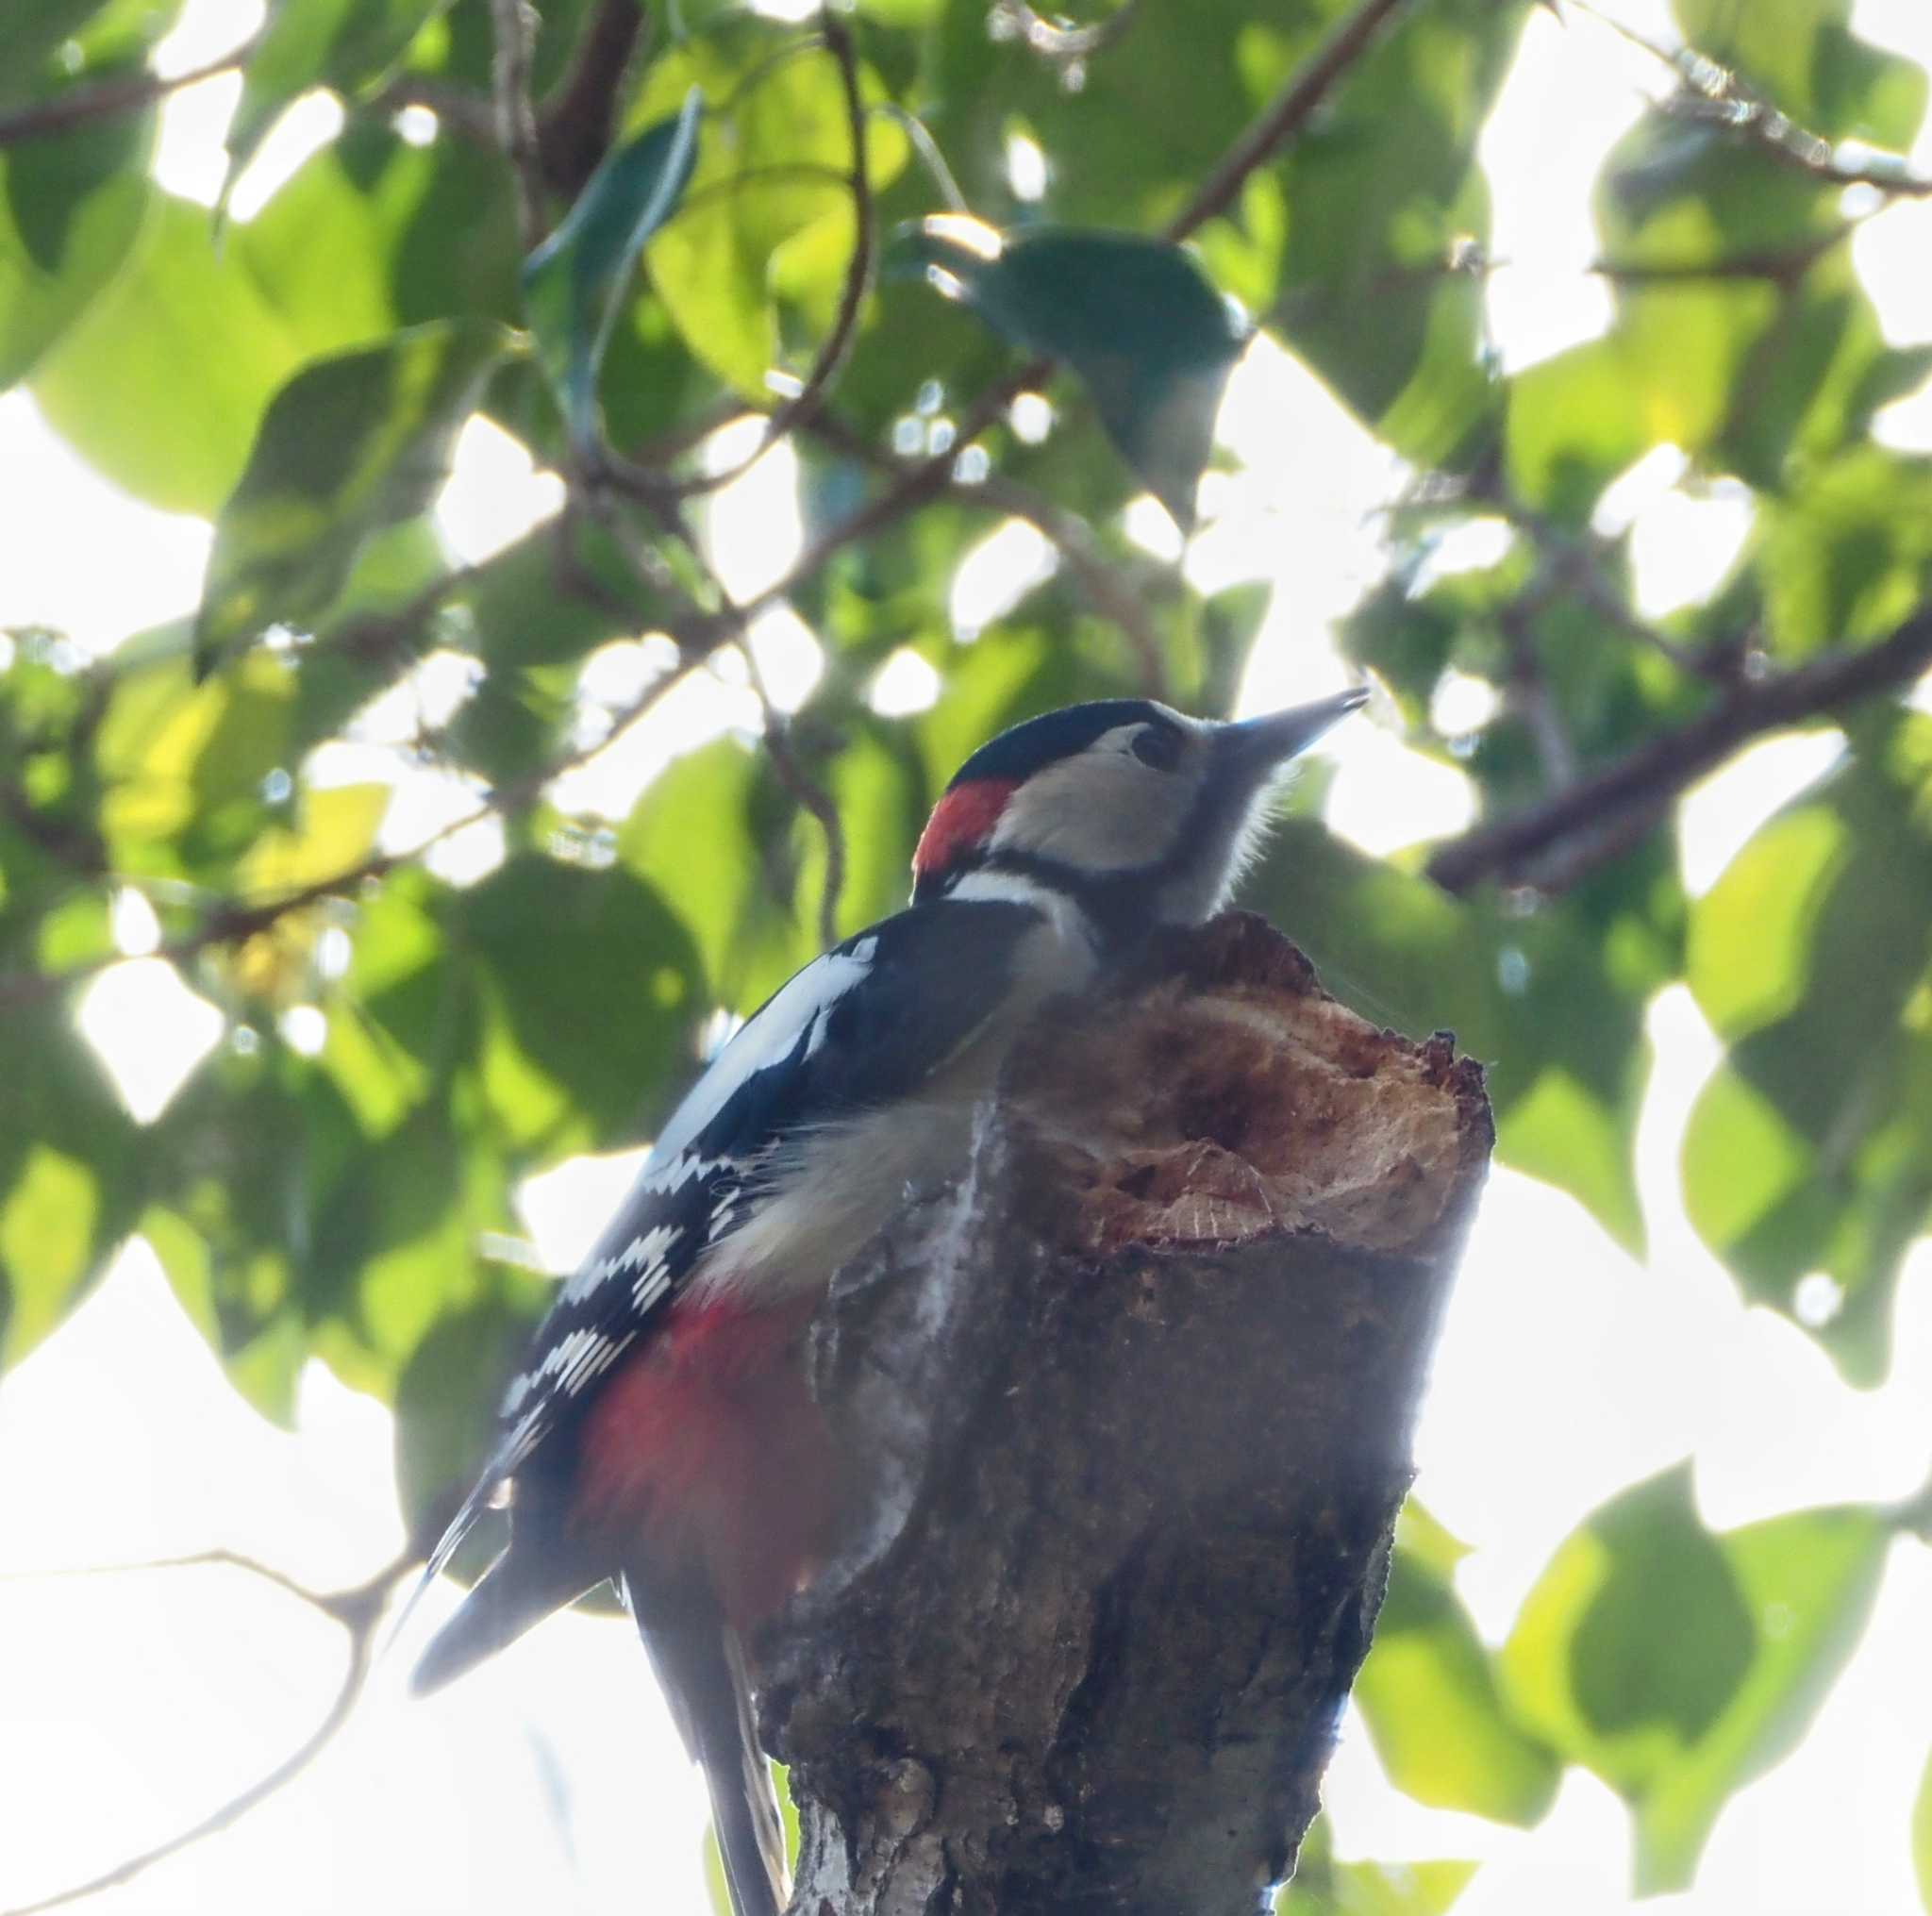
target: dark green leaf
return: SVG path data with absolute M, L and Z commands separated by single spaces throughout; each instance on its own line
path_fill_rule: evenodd
M 958 216 L 936 216 L 896 237 L 890 258 L 898 270 L 922 272 L 942 292 L 970 305 L 995 331 L 1028 351 L 1062 360 L 1083 378 L 1117 447 L 1185 531 L 1193 525 L 1195 491 L 1210 452 L 1214 423 L 1229 374 L 1246 341 L 1247 327 L 1183 248 L 1128 234 L 1037 227 L 1004 236 Z
M 0 390 L 18 381 L 80 316 L 121 269 L 136 239 L 152 195 L 146 174 L 153 148 L 156 120 L 152 109 L 117 116 L 0 148 Z M 10 72 L 0 49 L 0 73 Z
M 369 534 L 424 511 L 445 477 L 456 434 L 474 409 L 482 382 L 509 346 L 504 329 L 487 321 L 448 321 L 410 329 L 381 344 L 314 364 L 287 383 L 271 405 L 242 478 L 220 516 L 196 639 L 197 670 L 276 623 L 305 627 L 328 608 Z
M 608 157 L 592 175 L 565 220 L 530 257 L 523 272 L 524 299 L 540 362 L 556 388 L 578 448 L 591 448 L 598 439 L 597 380 L 605 351 L 642 246 L 674 212 L 695 168 L 702 93 L 693 85 L 675 118 L 654 125 Z

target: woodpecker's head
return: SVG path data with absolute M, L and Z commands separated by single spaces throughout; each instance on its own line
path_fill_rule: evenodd
M 1368 698 L 1365 690 L 1353 690 L 1316 703 L 1255 720 L 1227 724 L 1192 719 L 1152 701 L 1120 699 L 1074 706 L 1020 724 L 980 747 L 955 775 L 922 835 L 914 858 L 914 903 L 944 897 L 974 874 L 1008 875 L 1051 886 L 1076 898 L 1113 935 L 1203 922 L 1224 903 L 1261 834 L 1270 789 L 1290 759 Z

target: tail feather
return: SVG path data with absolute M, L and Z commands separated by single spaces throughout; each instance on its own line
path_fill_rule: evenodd
M 434 1691 L 508 1644 L 543 1618 L 569 1604 L 603 1580 L 604 1573 L 591 1570 L 569 1552 L 522 1547 L 516 1538 L 468 1593 L 457 1612 L 429 1643 L 411 1674 L 410 1687 L 419 1697 Z
M 641 1604 L 637 1580 L 626 1577 L 626 1594 L 657 1675 L 691 1757 L 704 1772 L 735 1916 L 778 1916 L 789 1897 L 784 1836 L 769 1764 L 758 1741 L 749 1681 L 738 1635 L 711 1609 L 667 1614 Z

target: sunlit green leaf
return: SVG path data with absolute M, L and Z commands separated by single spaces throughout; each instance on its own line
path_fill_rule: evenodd
M 1903 715 L 1866 724 L 1847 762 L 1766 825 L 1693 910 L 1689 956 L 1690 984 L 1731 1049 L 1693 1109 L 1683 1144 L 1686 1203 L 1693 1221 L 1755 1299 L 1799 1318 L 1856 1378 L 1882 1375 L 1897 1262 L 1932 1210 L 1932 721 Z M 1800 1298 L 1799 1285 L 1819 1273 L 1819 1297 Z
M 581 448 L 593 444 L 597 436 L 596 392 L 599 368 L 638 258 L 646 242 L 675 208 L 695 166 L 702 93 L 693 86 L 675 118 L 651 126 L 610 156 L 591 178 L 565 221 L 532 253 L 524 270 L 524 297 L 540 361 L 559 393 L 574 436 Z
M 445 476 L 456 434 L 474 409 L 481 383 L 508 349 L 508 336 L 493 322 L 450 321 L 410 329 L 379 345 L 319 362 L 291 378 L 272 402 L 242 478 L 220 516 L 197 631 L 196 665 L 203 670 L 230 647 L 278 623 L 303 627 L 328 607 L 369 533 L 424 511 Z
M 1554 1799 L 1561 1767 L 1550 1748 L 1513 1719 L 1497 1688 L 1491 1658 L 1442 1570 L 1413 1549 L 1398 1548 L 1370 1653 L 1356 1681 L 1355 1695 L 1383 1766 L 1397 1787 L 1422 1802 L 1525 1825 L 1539 1821 Z M 1434 1541 L 1439 1561 L 1443 1539 L 1439 1531 Z
M 1725 1799 L 1793 1746 L 1863 1628 L 1890 1540 L 1889 1526 L 1873 1512 L 1852 1508 L 1803 1512 L 1714 1537 L 1701 1526 L 1691 1505 L 1687 1467 L 1635 1487 L 1602 1508 L 1562 1546 L 1527 1599 L 1502 1658 L 1506 1693 L 1566 1758 L 1590 1766 L 1631 1803 L 1637 1818 L 1638 1893 L 1683 1888 Z
M 1337 1860 L 1332 1854 L 1325 1817 L 1317 1819 L 1303 1840 L 1292 1881 L 1279 1892 L 1274 1905 L 1277 1916 L 1442 1916 L 1455 1903 L 1478 1869 L 1474 1862 L 1441 1860 L 1397 1863 Z
M 1912 1853 L 1922 1903 L 1928 1911 L 1932 1911 L 1932 1758 L 1928 1758 L 1927 1767 L 1914 1805 L 1911 1831 Z
M 781 254 L 790 244 L 820 239 L 824 248 L 783 291 L 822 332 L 854 245 L 851 131 L 842 84 L 830 54 L 791 31 L 746 13 L 656 59 L 627 114 L 627 133 L 670 117 L 697 87 L 708 104 L 695 165 L 678 214 L 651 241 L 646 257 L 653 292 L 671 312 L 691 352 L 754 403 L 770 403 L 767 375 L 782 358 Z M 866 174 L 874 192 L 883 189 L 906 162 L 906 137 L 890 120 L 870 121 L 865 133 Z M 878 82 L 862 67 L 859 77 L 862 97 L 878 98 Z

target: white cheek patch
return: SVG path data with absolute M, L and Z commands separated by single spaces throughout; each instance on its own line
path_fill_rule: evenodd
M 1113 748 L 1109 742 L 1138 727 L 1109 733 L 1087 751 L 1034 775 L 1008 803 L 991 842 L 991 850 L 1024 853 L 1095 873 L 1130 870 L 1158 861 L 1169 852 L 1188 812 L 1192 787 L 1184 777 L 1147 767 L 1126 748 Z

